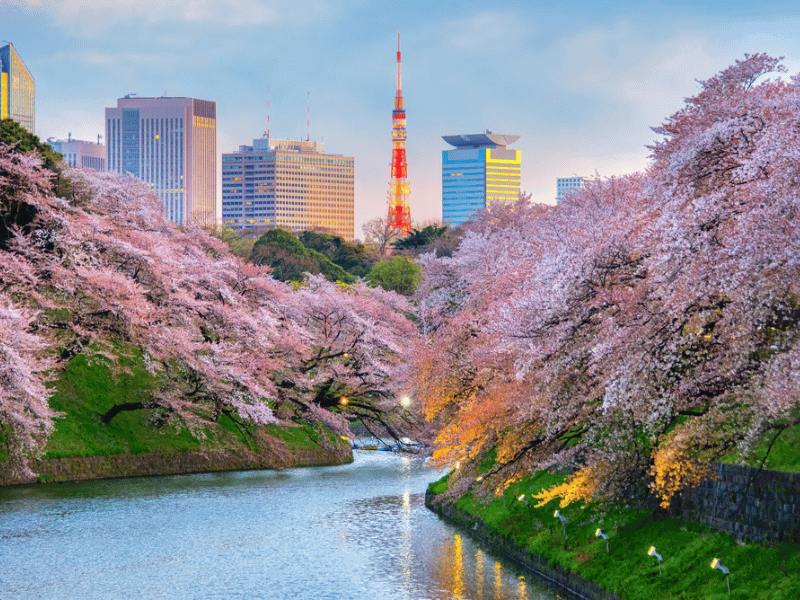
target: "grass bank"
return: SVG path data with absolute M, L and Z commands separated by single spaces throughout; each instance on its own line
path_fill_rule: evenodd
M 556 500 L 537 509 L 530 496 L 564 481 L 565 476 L 540 472 L 509 487 L 503 496 L 483 504 L 469 492 L 455 502 L 458 508 L 479 518 L 493 530 L 509 537 L 519 546 L 594 583 L 626 600 L 732 599 L 797 600 L 800 596 L 800 545 L 780 544 L 772 547 L 760 544 L 739 544 L 733 537 L 712 531 L 706 527 L 650 511 L 637 510 L 622 506 L 580 505 L 576 503 L 561 509 Z M 724 573 L 709 566 L 715 557 L 730 570 L 730 596 Z M 447 476 L 429 487 L 437 495 L 447 491 Z M 652 545 L 663 558 L 660 571 L 658 558 L 647 553 Z M 557 508 L 568 520 L 562 528 L 561 520 L 553 515 Z M 608 551 L 605 540 L 595 535 L 598 528 L 608 535 Z
M 149 398 L 164 383 L 146 369 L 140 352 L 133 348 L 116 346 L 112 357 L 99 353 L 81 353 L 72 358 L 54 383 L 50 406 L 64 415 L 55 420 L 55 429 L 48 440 L 41 457 L 31 463 L 41 481 L 61 481 L 144 474 L 157 474 L 250 468 L 277 468 L 346 462 L 353 459 L 349 444 L 320 425 L 304 424 L 293 426 L 256 426 L 240 421 L 235 414 L 221 413 L 212 418 L 213 406 L 200 404 L 193 408 L 197 421 L 190 427 L 181 415 L 160 407 L 150 407 Z M 7 454 L 0 451 L 0 483 L 18 483 L 9 475 L 3 478 L 3 467 Z M 113 407 L 128 407 L 108 417 Z

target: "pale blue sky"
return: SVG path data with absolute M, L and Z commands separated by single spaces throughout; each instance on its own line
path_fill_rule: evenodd
M 791 73 L 800 70 L 800 6 L 791 2 L 648 1 L 628 2 L 386 2 L 373 0 L 0 0 L 0 38 L 12 41 L 36 80 L 37 135 L 93 139 L 104 130 L 104 109 L 125 94 L 185 96 L 217 101 L 218 151 L 232 151 L 266 131 L 267 87 L 270 91 L 270 131 L 273 138 L 306 138 L 307 95 L 310 91 L 311 139 L 325 141 L 326 151 L 355 156 L 356 237 L 362 221 L 385 213 L 391 150 L 391 113 L 394 95 L 396 34 L 402 32 L 403 83 L 408 122 L 408 155 L 412 218 L 420 222 L 441 217 L 441 151 L 448 148 L 441 135 L 491 131 L 521 135 L 514 147 L 523 150 L 522 186 L 538 201 L 554 203 L 556 176 L 627 173 L 646 166 L 646 144 L 656 139 L 651 130 L 699 89 L 695 80 L 708 78 L 747 53 L 765 52 L 784 57 Z

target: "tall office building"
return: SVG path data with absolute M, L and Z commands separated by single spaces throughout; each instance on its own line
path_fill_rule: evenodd
M 129 95 L 118 100 L 116 108 L 105 108 L 108 169 L 114 172 L 129 173 L 143 181 L 157 192 L 162 200 L 166 216 L 175 223 L 213 226 L 218 223 L 216 196 L 216 102 L 182 97 L 136 97 Z
M 31 133 L 35 134 L 35 81 L 11 43 L 0 48 L 0 118 L 9 118 L 17 122 Z
M 281 140 L 266 137 L 253 140 L 253 146 L 240 146 L 239 151 L 222 155 L 222 224 L 238 230 L 276 227 L 297 232 L 312 229 L 324 229 L 351 241 L 354 237 L 354 157 L 324 153 L 324 144 L 320 142 Z
M 76 140 L 70 137 L 66 140 L 57 140 L 53 138 L 48 138 L 47 144 L 51 146 L 55 152 L 61 153 L 66 163 L 72 168 L 77 168 L 90 169 L 102 171 L 106 170 L 107 151 L 105 145 L 99 142 L 95 143 L 90 141 Z
M 585 183 L 585 178 L 577 176 L 571 176 L 573 177 L 561 178 L 557 178 L 557 195 L 556 200 L 558 204 L 563 200 L 567 192 L 571 190 L 584 187 Z
M 508 149 L 506 146 L 518 140 L 520 136 L 496 134 L 488 131 L 481 134 L 445 136 L 442 138 L 456 149 L 442 151 L 442 223 L 452 226 L 460 225 L 469 219 L 475 211 L 486 208 L 495 203 L 513 203 L 519 199 L 521 187 L 521 156 L 519 150 Z

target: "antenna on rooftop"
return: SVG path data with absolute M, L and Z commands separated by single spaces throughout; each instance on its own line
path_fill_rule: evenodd
M 306 141 L 310 143 L 310 91 L 308 91 L 307 94 L 307 137 Z
M 270 106 L 269 87 L 267 87 L 267 130 L 265 133 L 267 139 L 269 140 L 270 136 Z

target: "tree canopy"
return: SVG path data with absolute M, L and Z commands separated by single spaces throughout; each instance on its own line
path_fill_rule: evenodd
M 365 277 L 370 284 L 408 296 L 412 295 L 419 285 L 421 278 L 421 267 L 404 256 L 397 256 L 390 259 L 378 262 Z
M 250 259 L 255 264 L 269 266 L 272 270 L 272 276 L 281 281 L 292 281 L 299 282 L 303 281 L 305 273 L 322 274 L 330 281 L 341 281 L 345 283 L 354 283 L 356 278 L 337 265 L 330 261 L 327 256 L 312 248 L 308 248 L 291 232 L 279 228 L 275 228 L 267 231 L 254 243 Z
M 571 480 L 540 500 L 561 496 L 564 500 L 629 498 L 646 492 L 647 482 L 667 507 L 676 493 L 710 475 L 709 462 L 733 450 L 746 451 L 757 438 L 800 422 L 800 171 L 797 108 L 800 104 L 800 76 L 788 81 L 764 77 L 783 70 L 777 58 L 752 54 L 701 84 L 701 91 L 654 131 L 662 137 L 650 147 L 652 163 L 644 173 L 592 181 L 556 207 L 521 202 L 512 208 L 497 206 L 476 219 L 452 257 L 423 256 L 423 283 L 417 295 L 425 337 L 413 354 L 416 393 L 424 402 L 428 418 L 441 425 L 434 457 L 440 464 L 462 464 L 451 478 L 453 494 L 472 486 L 496 491 L 524 473 L 556 465 L 576 470 Z M 478 484 L 476 464 L 493 450 L 494 465 Z
M 406 391 L 405 348 L 417 329 L 405 316 L 411 309 L 406 298 L 360 284 L 340 284 L 312 275 L 301 285 L 288 285 L 274 279 L 266 268 L 244 262 L 231 254 L 226 244 L 194 226 L 178 227 L 165 219 L 159 198 L 134 178 L 92 171 L 70 173 L 73 192 L 67 199 L 52 195 L 51 174 L 35 154 L 20 154 L 0 143 L 1 214 L 9 210 L 8 198 L 16 198 L 31 208 L 34 218 L 24 227 L 13 227 L 5 249 L 0 249 L 0 375 L 0 437 L 21 473 L 26 471 L 26 457 L 44 442 L 56 417 L 47 404 L 46 378 L 55 376 L 77 353 L 108 356 L 112 365 L 120 343 L 140 349 L 146 368 L 163 383 L 139 404 L 157 408 L 201 431 L 205 421 L 227 415 L 245 424 L 320 422 L 344 434 L 348 414 L 398 434 L 414 422 L 396 399 Z M 290 255 L 300 242 L 277 231 L 265 239 Z M 352 399 L 346 406 L 332 401 L 342 396 Z

